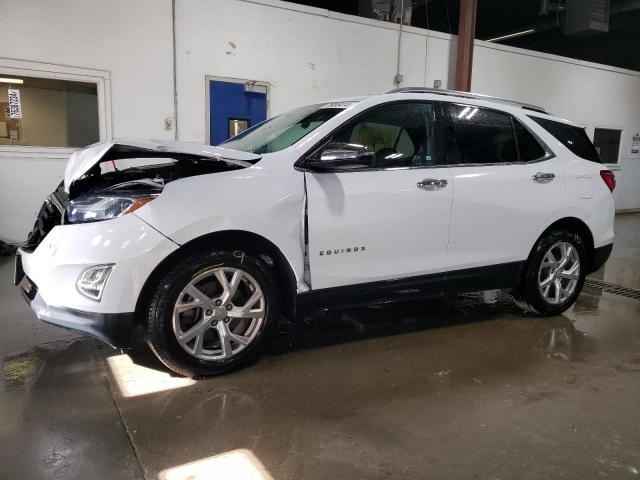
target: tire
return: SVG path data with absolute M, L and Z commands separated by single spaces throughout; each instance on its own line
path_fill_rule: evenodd
M 276 281 L 268 266 L 256 255 L 244 252 L 220 250 L 196 252 L 180 261 L 158 281 L 156 292 L 150 301 L 145 328 L 145 337 L 148 345 L 162 363 L 174 372 L 187 377 L 199 377 L 223 374 L 241 367 L 257 357 L 278 316 L 280 298 Z M 228 287 L 222 286 L 225 278 Z
M 547 233 L 536 244 L 529 257 L 521 283 L 514 294 L 514 299 L 517 305 L 527 312 L 545 316 L 559 315 L 566 310 L 573 304 L 580 293 L 585 281 L 587 266 L 587 254 L 584 242 L 578 233 L 567 230 L 556 230 Z M 563 265 L 563 249 L 567 246 L 573 248 Z M 578 261 L 577 271 L 570 272 Z M 554 266 L 550 259 L 558 260 Z M 556 281 L 561 282 L 559 290 Z

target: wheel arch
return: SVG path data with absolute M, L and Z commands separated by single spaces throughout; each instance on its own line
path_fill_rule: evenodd
M 558 230 L 562 229 L 571 231 L 579 234 L 585 245 L 585 249 L 587 254 L 588 273 L 592 272 L 592 267 L 594 256 L 594 239 L 593 234 L 587 224 L 582 220 L 576 217 L 567 216 L 557 220 L 550 224 L 536 239 L 530 249 L 526 260 L 520 273 L 519 280 L 521 281 L 528 267 L 529 262 L 536 246 L 541 239 L 550 232 L 554 230 Z
M 207 248 L 226 249 L 243 252 L 250 252 L 259 255 L 272 270 L 278 281 L 281 300 L 281 311 L 286 321 L 292 321 L 295 315 L 297 284 L 293 268 L 287 258 L 275 244 L 266 238 L 253 232 L 241 230 L 225 230 L 204 235 L 196 238 L 184 244 L 161 261 L 147 278 L 137 299 L 134 317 L 134 321 L 139 322 L 145 315 L 154 292 L 154 287 L 163 275 L 171 269 L 177 262 L 198 250 Z

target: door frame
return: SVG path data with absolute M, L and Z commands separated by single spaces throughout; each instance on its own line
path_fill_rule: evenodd
M 205 101 L 206 105 L 205 112 L 205 138 L 206 144 L 210 144 L 210 117 L 211 113 L 210 111 L 211 107 L 210 96 L 210 81 L 219 81 L 232 83 L 251 84 L 266 87 L 267 92 L 266 95 L 266 118 L 270 118 L 270 94 L 271 86 L 269 82 L 263 81 L 243 79 L 231 77 L 223 77 L 211 75 L 205 75 Z

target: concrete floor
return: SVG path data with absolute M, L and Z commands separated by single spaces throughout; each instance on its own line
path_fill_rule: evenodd
M 452 299 L 336 313 L 305 319 L 292 334 L 276 336 L 259 362 L 232 375 L 197 381 L 173 377 L 140 345 L 124 356 L 80 335 L 37 322 L 10 283 L 12 264 L 0 259 L 0 297 L 2 301 L 0 351 L 0 479 L 83 478 L 248 478 L 252 479 L 423 478 L 535 479 L 544 478 L 640 478 L 640 300 L 586 288 L 574 307 L 562 316 L 543 319 L 522 316 L 498 291 L 469 295 Z M 616 243 L 611 261 L 594 277 L 640 289 L 640 215 L 616 217 Z

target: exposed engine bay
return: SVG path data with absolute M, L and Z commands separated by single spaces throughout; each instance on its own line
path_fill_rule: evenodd
M 161 191 L 165 184 L 178 179 L 194 176 L 238 169 L 243 167 L 231 165 L 221 161 L 214 161 L 207 159 L 185 159 L 161 164 L 138 166 L 102 173 L 100 165 L 96 165 L 83 177 L 75 181 L 70 187 L 68 197 L 72 199 L 87 193 L 93 193 L 103 189 L 112 190 L 128 190 L 138 191 L 146 189 L 157 189 Z
M 183 158 L 159 164 L 136 166 L 114 171 L 102 172 L 101 164 L 96 164 L 83 176 L 72 183 L 67 194 L 63 181 L 58 187 L 43 203 L 33 228 L 22 248 L 26 251 L 33 251 L 54 226 L 69 223 L 84 223 L 112 218 L 108 215 L 119 209 L 121 213 L 129 211 L 141 201 L 160 195 L 166 184 L 182 178 L 245 168 L 223 160 L 190 158 Z M 102 215 L 95 214 L 96 206 L 100 206 Z M 153 155 L 153 157 L 170 157 L 166 155 Z M 88 212 L 94 214 L 94 219 L 86 213 L 89 208 Z M 84 215 L 77 215 L 85 211 Z
M 67 163 L 64 180 L 42 205 L 34 226 L 22 248 L 26 251 L 33 251 L 55 226 L 70 223 L 87 223 L 112 219 L 133 212 L 160 195 L 166 184 L 182 178 L 240 169 L 249 167 L 261 159 L 260 155 L 226 148 L 194 143 L 156 140 L 146 141 L 121 140 L 100 142 L 74 152 Z M 113 164 L 114 171 L 104 171 L 103 164 Z M 148 160 L 150 164 L 140 165 Z M 130 165 L 134 161 L 139 165 Z M 123 164 L 128 166 L 119 169 Z

